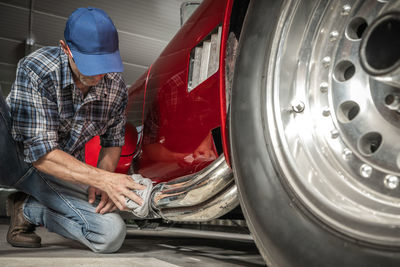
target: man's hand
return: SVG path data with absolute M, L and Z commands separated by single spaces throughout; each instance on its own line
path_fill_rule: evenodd
M 142 205 L 142 199 L 130 190 L 134 189 L 143 190 L 145 186 L 135 183 L 131 177 L 127 175 L 115 173 L 111 172 L 116 168 L 112 168 L 115 164 L 110 164 L 110 167 L 105 168 L 106 170 L 102 169 L 103 165 L 109 161 L 105 160 L 109 154 L 109 153 L 101 158 L 103 159 L 99 165 L 100 168 L 96 168 L 79 161 L 70 155 L 59 149 L 55 149 L 44 156 L 34 163 L 33 162 L 34 167 L 43 172 L 69 182 L 84 184 L 97 188 L 106 193 L 119 210 L 129 210 L 126 206 L 125 196 L 129 198 L 140 205 Z M 105 198 L 102 193 L 103 204 L 107 203 L 102 207 L 97 211 L 103 212 L 110 209 L 109 200 L 103 200 Z M 113 158 L 119 156 L 118 151 L 115 151 Z M 120 148 L 115 149 L 106 149 L 111 152 Z M 118 160 L 111 160 L 114 162 L 118 162 Z
M 95 210 L 96 213 L 104 214 L 116 210 L 117 208 L 113 202 L 104 191 L 101 190 L 90 186 L 88 190 L 88 202 L 92 204 L 94 203 L 96 199 L 96 195 L 101 195 L 101 199 Z
M 126 175 L 114 173 L 107 173 L 98 189 L 90 189 L 89 194 L 89 203 L 92 198 L 94 202 L 96 192 L 101 195 L 101 200 L 95 211 L 103 214 L 115 210 L 116 206 L 120 210 L 129 210 L 126 206 L 126 196 L 140 205 L 143 200 L 130 190 L 135 189 L 144 189 L 145 187 L 139 184 L 135 183 L 131 177 Z M 98 167 L 109 172 L 113 172 L 117 166 L 121 151 L 121 147 L 106 147 L 101 149 L 98 162 Z
M 140 189 L 144 187 L 134 182 L 130 176 L 114 173 L 108 173 L 104 178 L 104 180 L 98 188 L 101 188 L 102 190 L 97 189 L 101 195 L 101 200 L 95 211 L 103 214 L 115 210 L 115 206 L 122 210 L 127 210 L 125 197 L 127 197 L 139 204 L 143 201 L 135 194 L 130 189 Z M 100 152 L 98 162 L 98 168 L 105 170 L 109 172 L 113 172 L 117 166 L 120 157 L 121 149 L 120 147 L 103 147 Z M 89 201 L 95 198 L 96 190 L 92 188 L 89 192 Z M 95 193 L 92 193 L 93 190 Z
M 137 195 L 131 191 L 132 189 L 143 190 L 146 188 L 145 186 L 137 183 L 133 181 L 133 180 L 130 176 L 122 174 L 113 173 L 105 178 L 101 188 L 106 192 L 109 197 L 119 210 L 124 211 L 129 211 L 126 205 L 126 201 L 125 197 L 127 197 L 135 202 L 140 205 L 143 205 L 143 200 Z

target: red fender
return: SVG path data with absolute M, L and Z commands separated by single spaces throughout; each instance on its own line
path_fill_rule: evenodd
M 121 156 L 116 169 L 115 172 L 120 173 L 126 174 L 128 172 L 131 165 L 134 154 L 136 147 L 138 136 L 137 132 L 135 127 L 130 124 L 126 124 L 125 137 L 125 144 L 122 148 Z M 99 136 L 95 136 L 86 144 L 85 149 L 85 157 L 86 163 L 92 166 L 97 167 L 99 153 L 101 149 Z

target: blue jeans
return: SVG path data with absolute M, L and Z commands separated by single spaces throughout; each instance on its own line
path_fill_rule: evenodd
M 116 252 L 121 246 L 125 238 L 126 232 L 126 226 L 119 214 L 115 213 L 109 213 L 102 215 L 94 212 L 98 201 L 93 204 L 88 203 L 88 197 L 86 187 L 62 181 L 49 175 L 44 174 L 36 169 L 30 164 L 24 163 L 21 147 L 15 143 L 10 134 L 10 130 L 11 122 L 8 108 L 2 97 L 0 91 L 0 184 L 7 187 L 13 187 L 30 195 L 24 203 L 23 212 L 26 219 L 33 224 L 45 226 L 49 231 L 57 233 L 67 238 L 79 241 L 95 252 L 104 253 L 109 253 Z

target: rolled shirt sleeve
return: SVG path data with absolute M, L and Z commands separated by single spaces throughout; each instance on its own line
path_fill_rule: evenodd
M 15 140 L 23 143 L 24 149 L 24 160 L 29 163 L 33 163 L 51 151 L 58 147 L 58 136 L 59 118 L 56 100 L 46 88 L 52 85 L 43 85 L 41 79 L 32 71 L 20 65 L 17 69 L 16 80 L 10 94 L 7 99 L 13 120 L 12 129 L 12 135 Z

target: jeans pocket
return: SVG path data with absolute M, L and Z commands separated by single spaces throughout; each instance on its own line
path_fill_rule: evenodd
M 35 170 L 35 169 L 32 165 L 26 172 L 26 173 L 17 180 L 12 186 L 23 191 L 27 191 L 23 189 L 25 188 L 24 187 L 30 188 L 28 187 L 32 186 L 34 185 L 29 184 L 28 186 L 25 181 L 25 180 L 29 179 L 29 178 Z

